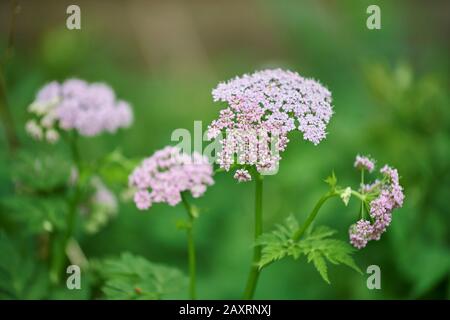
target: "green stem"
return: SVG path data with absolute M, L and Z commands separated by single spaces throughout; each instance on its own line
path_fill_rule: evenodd
M 253 259 L 244 294 L 244 299 L 249 300 L 253 299 L 254 294 L 259 277 L 260 271 L 258 264 L 260 260 L 261 256 L 261 246 L 254 246 Z M 257 172 L 255 179 L 255 217 L 254 238 L 255 242 L 262 233 L 262 225 L 263 221 L 262 216 L 262 204 L 263 182 L 262 176 Z
M 328 199 L 339 195 L 339 193 L 338 193 L 334 191 L 327 193 L 319 199 L 319 200 L 301 227 L 296 231 L 292 237 L 292 240 L 297 241 L 300 239 L 311 224 L 316 217 L 319 211 L 322 206 Z
M 190 281 L 189 290 L 191 300 L 196 300 L 196 262 L 195 245 L 193 233 L 193 225 L 195 218 L 193 213 L 192 208 L 188 202 L 185 195 L 181 194 L 182 200 L 188 214 L 190 223 L 187 229 L 188 258 Z
M 0 119 L 3 123 L 5 130 L 5 134 L 8 145 L 12 154 L 19 147 L 20 143 L 17 135 L 12 112 L 9 107 L 8 102 L 6 84 L 6 69 L 9 58 L 11 57 L 14 49 L 14 45 L 15 25 L 16 16 L 19 12 L 19 8 L 18 4 L 16 0 L 11 0 L 11 14 L 10 27 L 8 37 L 8 43 L 3 56 L 1 57 L 2 61 L 0 61 Z
M 78 171 L 78 177 L 75 182 L 73 198 L 69 198 L 68 205 L 68 213 L 66 223 L 66 230 L 55 244 L 51 271 L 50 276 L 52 282 L 59 283 L 60 279 L 66 259 L 66 249 L 70 239 L 74 232 L 76 223 L 78 202 L 80 201 L 81 193 L 80 181 L 81 177 L 81 162 L 77 142 L 77 135 L 75 134 L 69 142 L 73 161 Z
M 363 219 L 364 217 L 364 201 L 361 200 L 360 215 L 360 219 Z M 361 185 L 361 190 L 364 190 L 362 189 L 364 186 L 364 169 L 361 169 L 361 180 L 360 187 Z
M 354 190 L 353 191 L 352 189 L 351 194 L 355 196 L 363 202 L 365 202 L 367 197 L 365 196 L 367 195 L 364 195 Z

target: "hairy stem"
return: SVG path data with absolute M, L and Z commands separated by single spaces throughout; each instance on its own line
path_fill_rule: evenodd
M 253 298 L 259 276 L 260 271 L 258 265 L 258 263 L 261 257 L 261 246 L 255 246 L 254 248 L 252 264 L 248 277 L 247 283 L 244 294 L 244 299 L 249 300 Z M 262 233 L 262 204 L 263 182 L 262 176 L 258 172 L 255 179 L 255 215 L 254 238 L 255 241 Z
M 196 298 L 196 262 L 195 245 L 193 233 L 193 225 L 195 218 L 193 213 L 192 208 L 188 202 L 185 195 L 182 193 L 182 200 L 189 217 L 189 225 L 187 228 L 187 235 L 188 253 L 189 275 L 190 279 L 189 290 L 190 298 L 195 301 Z
M 74 233 L 77 215 L 77 209 L 81 194 L 80 177 L 81 179 L 81 162 L 77 142 L 77 135 L 75 134 L 70 140 L 70 146 L 72 159 L 77 169 L 78 175 L 74 185 L 74 193 L 72 198 L 69 198 L 68 205 L 68 211 L 66 223 L 66 230 L 61 236 L 55 244 L 51 271 L 50 276 L 52 282 L 57 283 L 61 280 L 60 279 L 66 259 L 66 249 L 70 239 Z

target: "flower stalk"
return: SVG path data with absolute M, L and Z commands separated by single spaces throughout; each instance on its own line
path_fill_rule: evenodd
M 196 260 L 195 245 L 193 233 L 193 224 L 195 219 L 195 215 L 184 193 L 181 194 L 183 204 L 186 210 L 189 217 L 189 221 L 188 225 L 186 229 L 187 235 L 188 254 L 189 276 L 190 280 L 189 287 L 189 294 L 191 299 L 194 300 L 196 299 Z
M 66 223 L 66 229 L 61 236 L 55 243 L 54 252 L 51 269 L 50 278 L 53 283 L 59 283 L 66 258 L 66 248 L 75 230 L 78 204 L 80 200 L 81 194 L 80 178 L 81 176 L 81 160 L 77 143 L 78 136 L 75 132 L 69 141 L 72 159 L 76 168 L 78 173 L 78 177 L 74 183 L 74 192 L 73 197 L 68 199 L 68 211 Z
M 254 240 L 256 241 L 262 233 L 263 216 L 262 207 L 263 180 L 263 177 L 258 173 L 256 173 L 255 182 L 255 209 L 254 232 Z M 258 245 L 254 247 L 252 264 L 248 278 L 247 283 L 244 294 L 244 299 L 249 300 L 253 299 L 254 294 L 259 277 L 260 272 L 260 268 L 258 267 L 258 263 L 261 257 L 261 246 Z

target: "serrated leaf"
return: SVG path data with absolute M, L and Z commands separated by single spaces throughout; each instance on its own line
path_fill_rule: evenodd
M 329 284 L 330 284 L 330 282 L 328 276 L 328 272 L 326 263 L 324 258 L 322 254 L 318 251 L 313 250 L 309 252 L 307 257 L 307 261 L 310 262 L 312 261 L 315 267 L 325 281 Z
M 324 280 L 329 283 L 328 272 L 326 261 L 336 265 L 343 264 L 351 268 L 360 273 L 361 271 L 350 255 L 356 251 L 346 242 L 340 240 L 329 238 L 337 232 L 325 226 L 321 226 L 313 229 L 302 239 L 295 241 L 292 238 L 298 228 L 298 224 L 293 216 L 289 216 L 286 220 L 284 224 L 276 226 L 275 230 L 269 233 L 266 233 L 257 239 L 256 245 L 262 245 L 262 255 L 258 266 L 262 268 L 271 263 L 289 256 L 295 259 L 299 258 L 303 255 L 307 258 L 307 262 L 312 262 Z
M 319 226 L 312 230 L 313 231 L 309 234 L 308 239 L 312 240 L 315 239 L 321 239 L 329 237 L 337 233 L 337 231 L 326 226 Z

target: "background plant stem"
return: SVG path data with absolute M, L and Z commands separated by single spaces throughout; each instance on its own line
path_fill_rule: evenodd
M 52 263 L 50 278 L 55 283 L 59 283 L 60 279 L 66 259 L 66 249 L 70 239 L 74 232 L 76 223 L 78 202 L 80 201 L 81 192 L 80 181 L 82 172 L 81 171 L 81 161 L 77 143 L 78 136 L 75 132 L 69 141 L 72 159 L 77 170 L 78 176 L 75 182 L 74 189 L 74 193 L 72 198 L 69 198 L 69 206 L 66 224 L 66 229 L 55 243 L 54 250 L 55 251 Z
M 187 229 L 187 233 L 188 255 L 189 275 L 190 279 L 189 290 L 190 298 L 195 301 L 196 297 L 196 260 L 195 245 L 193 233 L 193 225 L 195 217 L 192 211 L 192 208 L 188 202 L 185 195 L 182 193 L 182 200 L 188 214 L 189 218 L 189 226 Z
M 254 294 L 259 276 L 260 271 L 258 265 L 258 263 L 261 257 L 261 246 L 255 246 L 254 248 L 252 264 L 248 278 L 247 283 L 244 294 L 244 299 L 249 300 L 253 299 Z M 254 239 L 255 241 L 262 233 L 262 204 L 263 182 L 262 176 L 257 172 L 255 179 L 255 216 Z
M 8 143 L 9 149 L 12 154 L 19 147 L 20 143 L 16 132 L 12 114 L 8 105 L 7 93 L 6 84 L 6 67 L 8 60 L 12 57 L 14 48 L 14 42 L 15 24 L 16 16 L 19 12 L 19 6 L 16 0 L 11 0 L 11 16 L 9 32 L 8 37 L 8 43 L 4 53 L 0 62 L 0 119 L 2 120 L 5 131 L 6 138 Z

